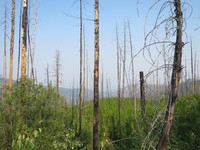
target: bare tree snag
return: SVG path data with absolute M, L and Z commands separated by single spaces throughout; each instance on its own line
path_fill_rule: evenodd
M 145 95 L 144 80 L 144 75 L 142 71 L 140 71 L 139 75 L 140 73 L 140 93 L 141 99 L 140 97 L 141 111 L 141 116 L 144 117 L 145 113 Z
M 176 0 L 174 1 L 175 11 L 175 15 L 176 13 L 175 19 L 177 23 L 176 39 L 175 46 L 174 57 L 173 64 L 173 68 L 171 78 L 171 91 L 170 89 L 168 104 L 165 117 L 165 122 L 162 131 L 161 136 L 159 140 L 159 142 L 157 146 L 157 150 L 165 150 L 166 148 L 167 142 L 169 135 L 169 134 L 174 117 L 174 104 L 178 96 L 178 91 L 180 79 L 180 76 L 182 68 L 181 64 L 182 54 L 182 48 L 184 44 L 182 41 L 182 34 L 183 20 L 183 16 L 181 6 L 181 0 Z
M 22 81 L 26 76 L 26 60 L 27 44 L 27 14 L 28 4 L 28 0 L 23 0 L 23 7 L 22 22 L 22 55 L 21 70 L 21 75 Z
M 122 83 L 122 107 L 124 110 L 124 104 L 125 90 L 125 84 L 126 70 L 126 26 L 124 23 L 124 49 L 123 53 L 124 51 L 123 60 L 123 68 Z
M 119 38 L 118 33 L 118 29 L 116 26 L 116 32 L 117 48 L 117 75 L 118 85 L 118 89 L 117 94 L 118 92 L 117 96 L 118 94 L 118 121 L 120 133 L 121 133 L 121 66 L 120 55 L 121 51 L 120 53 Z
M 46 74 L 47 80 L 46 78 L 47 82 L 47 86 L 49 87 L 50 86 L 49 73 L 49 65 L 47 64 L 46 70 Z
M 7 44 L 6 46 L 7 40 L 6 41 L 7 37 L 6 39 L 7 33 L 7 5 L 5 0 L 5 7 L 4 22 L 4 87 L 5 87 L 7 83 L 6 84 L 7 72 Z
M 60 80 L 61 73 L 61 69 L 60 58 L 61 60 L 60 55 L 60 51 L 58 50 L 56 51 L 55 62 L 56 67 L 55 70 L 56 83 L 56 87 L 57 95 L 58 97 L 60 93 L 59 92 L 60 85 L 61 79 Z
M 15 0 L 12 0 L 12 7 L 11 22 L 11 32 L 10 47 L 10 62 L 9 77 L 9 87 L 11 90 L 12 86 L 13 71 L 13 58 L 14 44 L 14 40 L 15 26 Z
M 135 95 L 134 82 L 134 61 L 133 50 L 132 37 L 130 28 L 130 24 L 128 20 L 128 25 L 129 39 L 130 51 L 131 49 L 131 56 L 130 54 L 131 58 L 131 78 L 132 76 L 131 83 L 131 91 L 132 95 L 131 93 L 132 100 L 133 108 L 135 115 L 134 114 L 135 118 L 137 115 L 136 106 L 136 102 L 137 102 L 135 98 L 134 99 Z
M 93 150 L 98 150 L 98 127 L 99 105 L 99 0 L 95 0 L 95 4 L 94 8 L 95 14 L 95 21 L 94 19 L 95 25 L 95 32 L 94 30 L 95 38 L 95 44 L 94 42 L 95 47 L 95 51 L 94 66 L 94 112 L 93 129 Z
M 83 28 L 83 55 L 84 53 L 83 60 L 83 94 L 82 107 L 83 109 L 85 101 L 86 97 L 86 49 L 85 34 L 85 28 Z
M 17 72 L 17 82 L 18 84 L 19 74 L 20 70 L 19 72 L 20 68 L 20 62 L 21 48 L 21 31 L 22 17 L 22 2 L 21 0 L 20 8 L 20 12 L 19 25 L 19 38 L 18 45 L 19 43 L 18 52 L 18 59 Z
M 37 11 L 36 0 L 34 0 L 34 23 L 33 27 L 34 25 L 33 30 L 33 37 L 34 35 L 33 40 L 33 48 L 31 50 L 31 56 L 30 54 L 31 60 L 31 80 L 32 78 L 34 82 L 35 79 L 34 74 L 34 58 L 36 46 L 36 38 L 37 24 Z
M 194 67 L 193 54 L 192 40 L 192 38 L 190 38 L 190 44 L 191 58 L 191 69 L 192 83 L 192 94 L 196 93 L 195 92 L 195 86 L 194 73 Z
M 80 85 L 79 89 L 80 87 L 79 96 L 79 131 L 81 131 L 82 123 L 82 99 L 83 95 L 82 88 L 83 87 L 82 82 L 82 67 L 83 69 L 82 64 L 83 64 L 82 61 L 83 60 L 82 53 L 83 49 L 82 51 L 82 37 L 83 33 L 81 32 L 83 32 L 82 25 L 82 0 L 80 0 Z

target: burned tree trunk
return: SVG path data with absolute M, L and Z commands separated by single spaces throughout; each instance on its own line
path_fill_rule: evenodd
M 169 134 L 174 117 L 174 104 L 178 96 L 178 91 L 180 79 L 181 70 L 182 70 L 181 64 L 182 54 L 182 48 L 184 44 L 182 41 L 182 33 L 183 21 L 183 17 L 181 7 L 181 0 L 176 0 L 174 1 L 175 11 L 175 15 L 176 13 L 175 19 L 177 23 L 176 39 L 174 55 L 173 66 L 172 74 L 171 79 L 171 91 L 170 89 L 168 104 L 165 117 L 165 123 L 162 130 L 161 136 L 159 140 L 159 142 L 157 146 L 157 150 L 165 150 L 166 148 L 167 142 L 169 135 Z
M 26 58 L 27 54 L 26 56 L 27 48 L 27 14 L 28 4 L 28 0 L 23 0 L 23 7 L 22 22 L 22 55 L 21 70 L 21 78 L 24 79 L 26 75 L 26 60 L 27 56 Z
M 140 73 L 140 93 L 141 99 L 140 97 L 141 111 L 141 116 L 144 117 L 145 113 L 145 95 L 144 80 L 144 75 L 142 71 L 140 71 L 139 75 Z
M 93 150 L 98 150 L 98 123 L 99 107 L 99 0 L 95 0 L 95 32 L 94 30 L 95 38 L 95 52 L 94 69 L 94 112 L 93 129 Z
M 12 15 L 11 19 L 12 17 L 11 22 L 11 32 L 10 47 L 10 63 L 9 78 L 9 88 L 12 88 L 12 84 L 13 72 L 13 58 L 14 44 L 14 40 L 15 26 L 15 0 L 12 0 L 12 13 L 11 17 Z

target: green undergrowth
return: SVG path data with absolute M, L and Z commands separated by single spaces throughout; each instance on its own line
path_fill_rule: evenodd
M 93 101 L 85 102 L 83 106 L 82 128 L 79 132 L 79 110 L 78 106 L 67 106 L 65 98 L 57 94 L 53 86 L 45 87 L 40 84 L 35 84 L 30 80 L 24 80 L 13 86 L 12 90 L 6 90 L 4 97 L 0 101 L 0 149 L 25 150 L 36 150 L 57 149 L 61 150 L 80 149 L 92 149 L 93 137 Z M 158 142 L 164 121 L 167 102 L 166 98 L 162 98 L 157 100 L 146 100 L 146 113 L 141 115 L 139 100 L 130 98 L 120 99 L 120 108 L 119 106 L 119 98 L 105 98 L 99 100 L 99 149 L 106 150 L 138 150 L 155 149 L 156 145 Z M 176 102 L 175 107 L 175 117 L 170 134 L 167 150 L 191 149 L 200 149 L 200 95 L 193 95 L 191 96 L 180 97 Z

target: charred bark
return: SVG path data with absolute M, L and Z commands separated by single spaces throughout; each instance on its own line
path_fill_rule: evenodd
M 95 38 L 95 52 L 94 69 L 94 112 L 93 129 L 93 150 L 98 150 L 98 127 L 99 105 L 99 0 L 95 0 L 95 32 L 94 30 Z
M 180 76 L 182 68 L 181 64 L 182 54 L 182 49 L 184 44 L 182 41 L 182 34 L 183 20 L 183 16 L 181 8 L 181 0 L 176 0 L 174 1 L 175 11 L 175 15 L 176 13 L 175 19 L 177 23 L 176 39 L 175 46 L 174 57 L 173 64 L 173 68 L 171 78 L 171 91 L 170 89 L 168 104 L 165 117 L 165 122 L 162 131 L 161 136 L 159 140 L 159 142 L 157 146 L 157 150 L 165 150 L 166 148 L 167 143 L 170 131 L 174 117 L 174 104 L 178 96 L 178 91 L 180 79 Z
M 22 22 L 22 55 L 21 70 L 21 77 L 23 80 L 26 76 L 26 67 L 27 61 L 26 63 L 27 56 L 26 52 L 27 54 L 27 20 L 28 0 L 23 0 L 23 7 Z

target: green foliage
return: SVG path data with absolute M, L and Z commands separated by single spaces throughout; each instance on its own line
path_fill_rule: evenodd
M 99 121 L 99 141 L 100 139 L 99 145 L 100 149 L 113 150 L 113 149 L 117 150 L 124 149 L 140 149 L 145 138 L 151 126 L 151 122 L 161 109 L 166 105 L 166 101 L 161 100 L 160 102 L 148 101 L 146 102 L 147 106 L 147 113 L 145 118 L 141 118 L 140 109 L 140 104 L 139 100 L 136 100 L 137 105 L 134 111 L 133 103 L 132 99 L 127 98 L 122 102 L 121 100 L 121 109 L 120 114 L 121 116 L 119 121 L 118 104 L 118 98 L 108 98 L 106 99 L 100 100 Z M 86 130 L 92 132 L 93 111 L 93 107 L 92 103 L 87 103 L 84 110 L 83 121 L 83 130 Z M 150 138 L 154 138 L 158 133 L 162 127 L 161 125 L 154 129 L 153 134 Z M 92 145 L 92 141 L 88 141 L 88 145 Z M 155 140 L 153 144 L 157 144 Z M 164 111 L 163 114 L 164 117 Z
M 15 139 L 17 140 L 13 139 L 12 144 L 12 149 L 26 150 L 29 149 L 27 150 L 31 150 L 35 149 L 35 140 L 39 135 L 41 133 L 41 129 L 39 128 L 38 130 L 30 131 L 29 130 L 31 129 L 24 129 L 23 133 L 20 133 L 20 132 L 15 135 L 17 135 L 17 139 Z M 24 128 L 26 128 L 25 126 Z
M 3 99 L 0 100 L 0 149 L 28 150 L 51 149 L 75 149 L 92 149 L 92 145 L 93 141 L 92 137 L 93 125 L 93 102 L 86 102 L 83 109 L 82 128 L 82 132 L 77 132 L 78 120 L 78 106 L 67 107 L 65 103 L 65 98 L 57 95 L 54 88 L 50 86 L 47 88 L 40 84 L 35 84 L 30 80 L 24 80 L 13 86 L 12 90 L 7 90 Z M 122 101 L 121 102 L 120 117 L 119 119 L 118 102 L 118 98 L 108 98 L 100 100 L 99 121 L 99 148 L 103 150 L 140 149 L 151 149 L 156 146 L 163 124 L 165 114 L 165 110 L 167 101 L 163 99 L 155 101 L 146 101 L 146 113 L 144 117 L 141 116 L 139 99 L 135 101 L 137 105 L 133 107 L 133 100 L 128 98 Z M 200 149 L 200 95 L 194 95 L 192 96 L 182 97 L 177 100 L 175 108 L 175 119 L 172 125 L 172 129 L 170 133 L 170 137 L 168 149 Z
M 59 143 L 61 137 L 69 142 L 65 144 L 67 147 L 72 145 L 76 146 L 81 144 L 80 140 L 76 137 L 74 137 L 73 133 L 70 129 L 70 122 L 68 116 L 67 108 L 65 105 L 65 100 L 62 96 L 58 96 L 53 87 L 51 85 L 47 88 L 39 84 L 35 84 L 30 80 L 26 79 L 13 86 L 12 90 L 8 91 L 4 99 L 0 100 L 0 138 L 1 140 L 0 145 L 0 149 L 15 149 L 19 150 L 24 149 L 54 149 L 55 145 L 54 143 Z
M 178 147 L 180 149 L 190 150 L 191 149 L 200 149 L 200 104 L 200 95 L 192 95 L 194 96 L 190 96 L 182 97 L 177 101 L 175 109 L 176 114 L 172 132 L 172 137 L 177 140 L 172 140 L 171 142 L 174 147 Z
M 53 142 L 53 147 L 55 150 L 60 149 L 58 150 L 62 149 L 64 150 L 65 148 L 65 150 L 69 149 L 71 150 L 80 149 L 84 147 L 84 145 L 81 141 L 76 139 L 77 132 L 72 129 L 68 129 L 65 133 L 66 134 L 59 134 L 59 137 L 55 138 L 58 139 Z

